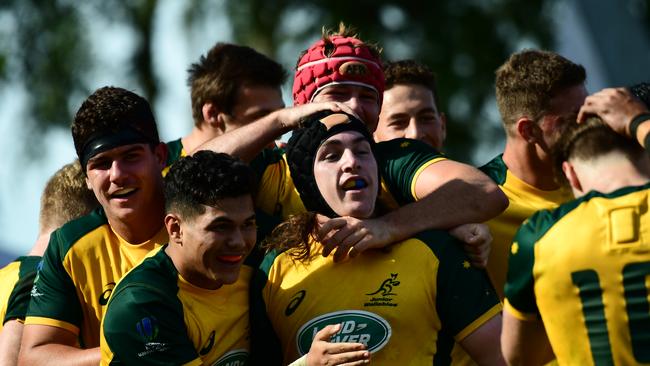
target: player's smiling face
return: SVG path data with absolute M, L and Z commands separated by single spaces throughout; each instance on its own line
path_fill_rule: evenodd
M 237 281 L 241 267 L 245 258 L 249 254 L 256 242 L 256 224 L 253 203 L 250 194 L 237 197 L 220 199 L 215 206 L 209 206 L 203 205 L 205 212 L 188 220 L 181 220 L 183 271 L 188 276 L 186 280 L 199 287 L 210 289 L 215 289 L 225 284 L 231 284 Z
M 358 218 L 366 218 L 371 216 L 374 210 L 378 191 L 378 171 L 377 164 L 369 143 L 359 132 L 347 131 L 332 136 L 323 142 L 316 154 L 314 165 L 314 177 L 322 196 L 335 213 L 341 216 L 350 216 Z
M 88 162 L 86 169 L 88 186 L 94 193 L 109 219 L 127 223 L 132 220 L 147 214 L 151 207 L 157 207 L 153 204 L 161 200 L 163 196 L 161 171 L 165 164 L 165 147 L 162 143 L 152 149 L 148 144 L 131 144 L 117 147 L 93 156 Z

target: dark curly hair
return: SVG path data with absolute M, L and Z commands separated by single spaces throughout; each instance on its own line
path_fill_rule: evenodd
M 173 164 L 164 179 L 164 188 L 166 203 L 166 211 L 177 213 L 184 217 L 189 218 L 195 217 L 205 212 L 203 205 L 212 206 L 216 204 L 218 200 L 252 194 L 254 190 L 254 180 L 252 171 L 245 163 L 224 153 L 217 153 L 210 151 L 200 151 L 191 156 L 184 157 Z
M 527 116 L 532 119 L 537 119 L 548 109 L 550 101 L 556 94 L 570 87 L 583 84 L 586 78 L 586 72 L 583 66 L 576 64 L 554 52 L 537 50 L 525 50 L 514 54 L 501 66 L 496 70 L 496 96 L 498 108 L 507 133 L 511 133 L 511 128 L 521 116 Z
M 98 135 L 112 134 L 125 129 L 130 129 L 136 131 L 153 146 L 160 142 L 156 123 L 150 106 L 147 100 L 132 92 L 122 88 L 106 86 L 98 89 L 84 101 L 75 116 L 71 128 L 74 144 L 78 157 L 82 159 L 83 151 L 87 143 Z M 85 165 L 82 161 L 82 167 L 85 171 Z
M 424 86 L 432 92 L 434 103 L 438 106 L 438 97 L 435 74 L 425 65 L 414 60 L 408 59 L 384 63 L 384 70 L 386 89 L 387 90 L 398 84 L 412 84 Z
M 280 88 L 287 78 L 287 72 L 279 63 L 249 47 L 220 42 L 211 48 L 206 55 L 200 57 L 199 61 L 191 65 L 188 70 L 188 84 L 191 90 L 192 111 L 195 125 L 199 126 L 203 122 L 202 108 L 205 103 L 212 103 L 225 113 L 230 114 L 236 102 L 238 91 L 241 86 L 266 86 Z

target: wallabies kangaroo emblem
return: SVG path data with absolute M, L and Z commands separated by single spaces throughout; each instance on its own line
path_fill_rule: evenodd
M 381 293 L 381 296 L 389 296 L 396 295 L 396 294 L 392 292 L 394 286 L 399 286 L 400 282 L 396 280 L 396 279 L 398 275 L 397 273 L 391 273 L 391 277 L 383 281 L 378 290 L 374 291 L 376 292 L 365 294 L 370 296 L 375 295 Z

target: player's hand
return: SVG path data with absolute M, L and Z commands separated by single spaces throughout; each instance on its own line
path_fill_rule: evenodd
M 335 248 L 334 257 L 334 262 L 342 261 L 347 256 L 354 257 L 367 249 L 376 248 L 382 248 L 393 243 L 392 235 L 389 230 L 390 226 L 383 223 L 380 218 L 376 219 L 359 219 L 347 216 L 332 219 L 318 214 L 317 218 L 319 227 L 317 235 L 318 240 L 323 244 L 323 256 L 328 256 Z
M 312 342 L 309 352 L 306 357 L 306 362 L 308 366 L 333 365 L 344 365 L 348 366 L 368 364 L 370 360 L 370 354 L 366 349 L 365 345 L 361 343 L 334 343 L 330 342 L 331 337 L 341 330 L 341 324 L 335 324 L 326 326 L 316 334 Z
M 307 118 L 315 113 L 327 110 L 334 112 L 344 112 L 356 116 L 353 110 L 345 104 L 338 102 L 322 102 L 318 103 L 310 103 L 293 107 L 285 108 L 277 111 L 277 117 L 278 119 L 286 129 L 291 130 L 295 129 L 301 126 Z
M 450 234 L 464 243 L 463 249 L 469 258 L 471 263 L 476 267 L 483 268 L 487 266 L 488 259 L 491 249 L 492 237 L 488 226 L 480 223 L 473 223 L 461 225 L 449 231 Z
M 607 88 L 587 97 L 578 114 L 578 123 L 582 122 L 590 115 L 597 115 L 616 132 L 625 136 L 636 138 L 636 136 L 630 136 L 628 125 L 634 117 L 642 113 L 649 112 L 644 104 L 633 96 L 627 88 Z

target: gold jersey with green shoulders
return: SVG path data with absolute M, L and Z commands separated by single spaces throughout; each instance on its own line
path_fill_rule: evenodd
M 508 169 L 503 160 L 501 154 L 479 169 L 491 178 L 505 194 L 509 201 L 509 206 L 501 214 L 487 222 L 493 238 L 491 250 L 488 261 L 487 269 L 494 286 L 500 298 L 504 298 L 503 288 L 505 284 L 508 265 L 508 256 L 514 235 L 523 222 L 538 210 L 555 208 L 574 197 L 568 188 L 563 188 L 551 191 L 540 190 L 528 184 L 517 177 Z
M 24 321 L 27 308 L 29 304 L 31 290 L 38 266 L 42 258 L 39 256 L 22 256 L 0 269 L 0 331 L 2 331 L 3 326 L 7 321 L 14 320 Z
M 363 342 L 373 354 L 372 365 L 417 365 L 450 364 L 453 341 L 460 341 L 501 311 L 501 306 L 485 272 L 471 266 L 456 241 L 445 232 L 428 231 L 382 250 L 366 251 L 357 257 L 334 264 L 332 256 L 322 257 L 322 245 L 312 241 L 312 259 L 306 263 L 294 261 L 287 252 L 278 255 L 273 252 L 267 256 L 254 277 L 251 292 L 252 364 L 278 365 L 292 362 L 308 352 L 315 333 L 327 325 L 341 323 L 343 328 L 332 338 L 334 342 Z
M 401 138 L 375 144 L 375 153 L 382 178 L 380 194 L 379 198 L 385 206 L 394 209 L 400 206 L 418 200 L 415 191 L 415 184 L 421 172 L 430 165 L 445 159 L 443 155 L 421 141 Z M 286 219 L 291 215 L 305 212 L 305 208 L 293 183 L 283 149 L 266 149 L 251 162 L 251 166 L 260 179 L 255 201 L 256 207 L 268 214 Z
M 643 186 L 623 188 L 608 194 L 592 192 L 583 197 L 567 203 L 552 211 L 544 210 L 533 215 L 518 232 L 512 247 L 506 289 L 506 311 L 522 320 L 541 318 L 559 365 L 650 365 L 650 211 L 650 183 Z
M 250 266 L 242 266 L 237 282 L 214 290 L 199 288 L 186 281 L 178 272 L 172 261 L 166 253 L 164 247 L 130 271 L 116 286 L 111 297 L 102 323 L 101 354 L 101 365 L 208 365 L 221 366 L 246 364 L 249 352 L 249 286 L 252 270 Z
M 169 241 L 164 227 L 152 238 L 146 242 L 135 244 L 129 243 L 116 234 L 109 225 L 103 210 L 99 208 L 88 215 L 67 223 L 52 234 L 32 289 L 30 303 L 25 324 L 46 325 L 65 329 L 78 335 L 83 348 L 99 347 L 100 325 L 110 295 L 116 283 L 123 275 L 137 264 L 152 250 Z
M 182 139 L 180 138 L 166 143 L 168 152 L 166 164 L 165 168 L 162 171 L 162 175 L 166 176 L 172 164 L 179 160 L 179 159 L 188 155 L 184 148 L 182 144 Z

